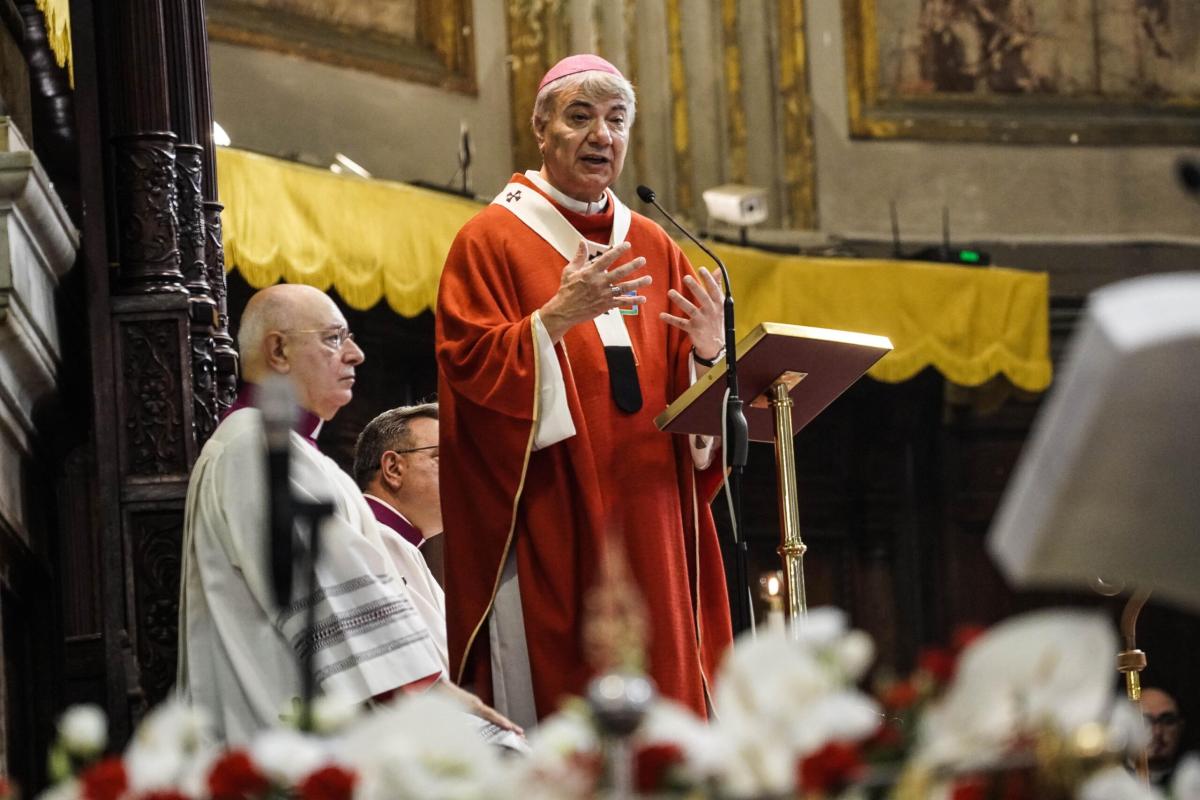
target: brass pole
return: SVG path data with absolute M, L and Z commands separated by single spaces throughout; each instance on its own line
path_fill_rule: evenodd
M 1150 590 L 1135 589 L 1126 603 L 1121 616 L 1120 627 L 1124 648 L 1117 656 L 1117 668 L 1125 677 L 1126 689 L 1129 700 L 1140 707 L 1141 695 L 1140 673 L 1147 665 L 1146 653 L 1136 647 L 1136 626 L 1139 615 L 1150 595 Z M 1148 760 L 1146 749 L 1142 748 L 1138 754 L 1135 763 L 1138 775 L 1145 782 L 1149 782 Z
M 807 548 L 802 541 L 799 526 L 792 419 L 792 404 L 787 383 L 777 382 L 771 388 L 770 404 L 774 412 L 775 430 L 775 444 L 781 537 L 781 543 L 777 551 L 782 560 L 789 625 L 807 612 L 803 558 Z

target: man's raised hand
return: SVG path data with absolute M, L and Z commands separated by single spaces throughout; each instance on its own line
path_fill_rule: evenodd
M 680 310 L 684 317 L 661 311 L 660 318 L 666 323 L 682 330 L 689 335 L 695 353 L 703 359 L 710 360 L 718 357 L 725 346 L 724 317 L 723 312 L 724 292 L 714 276 L 707 268 L 699 267 L 699 280 L 690 275 L 684 275 L 683 282 L 695 299 L 691 299 L 674 289 L 668 290 L 668 297 Z
M 564 268 L 559 290 L 540 310 L 541 321 L 552 341 L 557 343 L 570 328 L 582 322 L 587 322 L 616 307 L 634 307 L 645 303 L 646 297 L 635 292 L 650 284 L 653 277 L 646 275 L 629 279 L 630 274 L 644 267 L 647 261 L 640 256 L 619 267 L 609 268 L 629 251 L 630 243 L 622 243 L 589 261 L 586 243 L 581 241 L 575 255 Z

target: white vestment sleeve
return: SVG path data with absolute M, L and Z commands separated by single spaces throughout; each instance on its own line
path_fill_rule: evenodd
M 711 465 L 719 437 L 711 437 L 696 435 L 690 435 L 688 439 L 691 452 L 695 466 L 697 470 L 705 470 Z M 694 360 L 689 356 L 689 386 L 697 381 L 696 366 Z
M 565 384 L 555 347 L 541 321 L 539 312 L 535 311 L 531 318 L 537 344 L 539 384 L 540 412 L 534 437 L 533 450 L 539 450 L 574 436 L 576 431 L 568 404 Z

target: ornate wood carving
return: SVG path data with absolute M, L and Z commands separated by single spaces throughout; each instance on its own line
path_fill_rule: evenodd
M 183 376 L 187 375 L 181 367 L 184 352 L 179 321 L 171 318 L 120 320 L 117 324 L 121 371 L 120 399 L 123 441 L 123 477 L 130 478 L 160 477 L 186 475 L 191 465 L 189 441 L 190 432 L 185 425 Z
M 223 206 L 217 202 L 204 202 L 206 224 L 206 260 L 210 284 L 217 311 L 217 322 L 214 333 L 217 374 L 217 403 L 220 410 L 228 408 L 235 400 L 237 388 L 239 357 L 229 332 L 229 321 L 225 265 L 223 251 L 221 213 Z
M 179 240 L 185 284 L 190 295 L 189 310 L 191 341 L 194 414 L 197 441 L 201 444 L 211 435 L 218 422 L 214 331 L 217 321 L 216 305 L 210 291 L 206 252 L 205 219 L 201 186 L 202 164 L 202 147 L 194 144 L 176 145 L 176 180 L 179 203 Z
M 133 591 L 134 643 L 139 674 L 138 687 L 142 698 L 150 708 L 165 698 L 175 680 L 176 670 L 179 589 L 181 576 L 181 537 L 183 515 L 181 507 L 134 509 L 128 514 L 127 533 L 132 572 L 136 577 Z
M 116 195 L 120 240 L 120 287 L 123 293 L 184 293 L 178 237 L 175 137 L 171 132 L 147 132 L 114 137 L 116 152 Z

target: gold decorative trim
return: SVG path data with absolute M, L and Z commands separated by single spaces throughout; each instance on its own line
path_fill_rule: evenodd
M 778 14 L 780 37 L 779 66 L 779 92 L 782 108 L 784 193 L 787 205 L 783 216 L 786 228 L 811 229 L 816 227 L 817 220 L 812 132 L 811 128 L 812 108 L 811 97 L 808 89 L 804 7 L 804 0 L 779 0 Z
M 683 53 L 680 0 L 667 0 L 667 22 L 669 61 L 669 70 L 672 110 L 672 146 L 674 152 L 676 209 L 689 216 L 694 212 L 693 166 L 690 148 L 690 136 L 686 76 Z
M 722 43 L 723 49 L 723 73 L 727 105 L 729 182 L 744 184 L 747 180 L 747 122 L 742 87 L 741 53 L 738 24 L 738 0 L 721 0 Z
M 510 67 L 510 90 L 513 140 L 512 145 L 514 168 L 517 172 L 540 166 L 541 158 L 530 122 L 539 80 L 551 66 L 569 53 L 571 38 L 571 26 L 564 8 L 564 0 L 508 0 L 506 5 L 509 61 Z
M 625 76 L 638 89 L 639 66 L 637 12 L 639 0 L 623 0 L 623 29 L 625 37 Z M 646 137 L 633 133 L 633 163 L 636 180 L 640 182 L 647 180 L 647 170 Z

